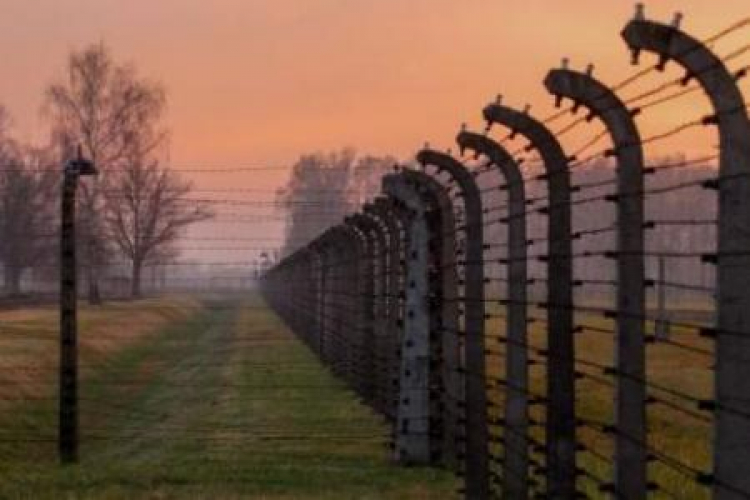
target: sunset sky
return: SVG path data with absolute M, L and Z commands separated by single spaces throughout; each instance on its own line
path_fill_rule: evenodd
M 608 83 L 618 81 L 634 71 L 619 32 L 632 15 L 634 2 L 621 0 L 63 0 L 0 0 L 0 101 L 12 112 L 17 133 L 24 139 L 41 140 L 45 133 L 40 111 L 42 88 L 62 71 L 68 51 L 92 42 L 104 41 L 118 60 L 134 62 L 144 76 L 163 82 L 169 93 L 168 123 L 172 130 L 171 161 L 176 166 L 288 165 L 304 152 L 351 146 L 363 152 L 388 153 L 405 159 L 426 141 L 447 149 L 462 121 L 479 126 L 479 109 L 501 91 L 511 105 L 533 104 L 532 112 L 544 117 L 552 111 L 552 101 L 540 83 L 547 71 L 567 55 L 576 68 L 595 62 L 597 76 Z M 702 39 L 750 14 L 748 0 L 659 0 L 646 3 L 648 18 L 669 21 L 677 9 L 685 13 L 684 28 Z M 644 132 L 663 130 L 707 111 L 702 97 L 694 97 L 643 119 Z M 701 129 L 648 152 L 653 155 L 684 150 L 688 155 L 709 151 L 715 141 L 710 132 Z M 243 185 L 273 188 L 283 183 L 283 171 L 230 178 L 195 179 L 210 186 Z M 748 29 L 717 44 L 718 53 L 727 53 L 747 43 Z M 736 67 L 750 63 L 748 55 L 735 61 Z M 667 77 L 680 75 L 671 67 Z M 647 88 L 648 81 L 632 92 Z

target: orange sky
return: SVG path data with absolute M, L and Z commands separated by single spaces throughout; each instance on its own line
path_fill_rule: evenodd
M 39 0 L 0 0 L 0 101 L 10 109 L 21 137 L 31 139 L 41 138 L 42 123 L 39 113 L 42 89 L 62 68 L 68 51 L 90 42 L 104 40 L 118 59 L 135 62 L 144 75 L 160 80 L 170 92 L 168 122 L 172 129 L 171 158 L 175 165 L 274 165 L 291 163 L 300 153 L 349 146 L 363 151 L 409 157 L 426 139 L 436 146 L 449 147 L 462 120 L 478 125 L 479 109 L 501 91 L 511 104 L 533 103 L 533 112 L 545 117 L 551 110 L 551 100 L 540 84 L 544 74 L 566 54 L 577 68 L 594 61 L 599 78 L 614 83 L 633 71 L 618 32 L 633 13 L 633 2 L 617 0 Z M 749 0 L 660 0 L 647 3 L 648 17 L 667 21 L 678 8 L 686 14 L 683 28 L 703 38 L 750 14 Z M 704 113 L 703 98 L 692 98 L 642 119 L 645 135 Z M 713 141 L 708 131 L 697 131 L 648 152 L 654 154 L 682 150 L 698 154 L 709 149 Z M 241 179 L 221 177 L 199 179 L 204 186 L 279 186 L 284 174 L 254 174 Z M 747 43 L 748 29 L 716 46 L 723 54 Z M 750 57 L 743 57 L 736 64 L 750 64 Z

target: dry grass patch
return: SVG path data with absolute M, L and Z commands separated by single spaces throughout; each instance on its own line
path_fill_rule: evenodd
M 672 327 L 671 340 L 684 346 L 680 347 L 667 343 L 647 344 L 647 369 L 648 393 L 668 403 L 701 414 L 691 400 L 668 393 L 675 391 L 696 399 L 711 399 L 713 390 L 712 341 L 698 336 L 698 328 Z M 576 381 L 578 416 L 589 421 L 612 423 L 614 418 L 615 378 L 589 362 L 605 367 L 615 365 L 615 335 L 605 330 L 614 330 L 614 322 L 599 315 L 578 312 L 575 323 L 606 331 L 587 331 L 576 335 L 576 369 L 600 379 L 585 377 Z M 665 404 L 656 402 L 647 406 L 648 443 L 650 448 L 700 470 L 711 470 L 711 425 Z M 649 478 L 679 498 L 708 498 L 709 491 L 655 460 L 649 464 Z M 546 349 L 547 325 L 543 322 L 533 322 L 528 330 L 529 358 L 538 362 L 530 367 L 530 391 L 540 396 L 546 394 L 546 355 L 534 353 L 533 349 Z M 614 443 L 611 436 L 582 425 L 578 430 L 580 441 L 606 456 L 612 457 Z M 677 316 L 682 323 L 699 324 L 708 318 L 709 307 L 704 303 L 681 303 Z M 489 338 L 488 345 L 498 354 L 488 357 L 488 372 L 491 376 L 504 378 L 506 345 Z M 611 480 L 611 465 L 585 452 L 580 454 L 580 464 L 588 471 L 605 480 Z M 501 387 L 489 391 L 490 399 L 499 405 L 492 412 L 492 416 L 501 417 L 505 390 Z M 494 318 L 485 325 L 489 336 L 505 337 L 505 325 L 502 320 Z M 593 498 L 604 497 L 592 481 L 581 478 L 582 489 Z M 545 423 L 546 417 L 543 405 L 533 405 L 529 411 L 536 422 Z M 543 443 L 544 435 L 543 427 L 535 426 L 532 430 L 533 438 Z M 545 318 L 546 312 L 531 308 L 530 317 Z M 502 457 L 502 445 L 493 445 L 493 453 Z M 544 456 L 535 452 L 532 457 L 540 463 L 544 463 Z M 647 323 L 647 333 L 653 333 L 653 323 Z M 704 418 L 711 419 L 711 413 L 703 412 Z M 494 432 L 501 434 L 502 430 L 499 425 Z M 504 314 L 499 307 L 494 313 Z
M 0 405 L 19 399 L 40 397 L 49 393 L 55 381 L 58 366 L 59 314 L 57 308 L 42 307 L 5 311 L 0 311 Z M 81 304 L 79 314 L 79 340 L 81 371 L 85 378 L 92 366 L 105 360 L 107 356 L 117 352 L 153 334 L 168 323 L 189 317 L 202 307 L 197 300 L 189 298 L 160 298 L 126 302 L 113 302 L 95 307 Z

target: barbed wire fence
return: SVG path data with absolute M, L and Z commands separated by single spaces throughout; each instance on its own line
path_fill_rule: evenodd
M 391 422 L 394 459 L 403 464 L 442 465 L 463 476 L 465 498 L 587 498 L 608 495 L 618 498 L 750 498 L 750 388 L 750 287 L 750 124 L 740 82 L 749 66 L 734 67 L 750 44 L 718 56 L 713 49 L 719 40 L 750 27 L 749 17 L 700 42 L 681 29 L 681 14 L 669 24 L 648 21 L 641 6 L 621 34 L 636 64 L 644 51 L 656 55 L 658 62 L 611 86 L 595 78 L 592 65 L 582 72 L 571 69 L 567 60 L 546 76 L 545 87 L 563 109 L 542 120 L 498 101 L 482 110 L 485 132 L 460 131 L 456 141 L 462 157 L 426 147 L 416 155 L 418 167 L 400 167 L 384 178 L 382 196 L 267 272 L 262 285 L 270 303 L 311 348 L 358 392 L 361 398 Z M 719 135 L 718 154 L 648 163 L 644 148 L 701 127 L 715 127 Z M 709 99 L 713 113 L 687 120 L 665 131 L 642 135 L 639 118 L 701 90 Z M 685 75 L 627 97 L 632 83 L 663 71 L 668 62 L 679 67 Z M 566 142 L 569 132 L 593 122 L 603 125 L 574 148 Z M 586 113 L 555 130 L 551 126 L 580 110 Z M 489 133 L 502 127 L 509 135 L 496 140 Z M 510 150 L 519 137 L 527 144 Z

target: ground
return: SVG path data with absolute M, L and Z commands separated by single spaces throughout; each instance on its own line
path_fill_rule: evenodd
M 56 312 L 51 308 L 0 312 L 0 498 L 161 498 L 356 499 L 455 499 L 458 483 L 452 475 L 439 470 L 397 467 L 390 461 L 388 426 L 324 368 L 257 297 L 212 299 L 174 298 L 110 304 L 98 309 L 84 308 L 81 314 L 81 464 L 61 468 L 56 462 Z
M 404 469 L 391 464 L 388 446 L 388 426 L 356 399 L 355 395 L 329 373 L 256 296 L 240 298 L 170 298 L 114 303 L 81 312 L 81 465 L 62 469 L 56 462 L 57 313 L 54 308 L 31 308 L 0 312 L 0 498 L 100 498 L 427 499 L 457 498 L 458 481 L 452 475 L 433 469 Z M 711 398 L 711 342 L 684 328 L 674 328 L 672 342 L 648 346 L 649 375 L 651 384 L 676 388 L 700 398 Z M 649 409 L 649 446 L 704 471 L 710 469 L 711 423 L 661 404 L 650 404 Z M 580 362 L 578 368 L 595 377 L 578 380 L 579 415 L 590 420 L 611 421 L 614 395 L 610 377 Z M 614 363 L 612 322 L 592 315 L 577 320 L 602 330 L 577 335 L 578 358 L 605 366 Z M 655 462 L 650 465 L 650 477 L 666 487 L 674 498 L 709 498 L 708 490 L 686 482 L 681 474 Z M 488 324 L 489 375 L 502 376 L 504 347 L 494 340 L 505 327 L 495 319 Z M 581 465 L 593 476 L 607 481 L 612 474 L 610 464 L 586 452 L 580 454 Z M 602 454 L 611 455 L 612 440 L 582 426 L 579 430 L 582 441 Z M 543 364 L 532 366 L 533 392 L 545 393 Z M 530 343 L 544 348 L 546 331 L 543 324 L 533 323 Z M 580 479 L 581 488 L 592 498 L 604 498 L 593 480 Z M 662 400 L 690 409 L 690 404 L 663 391 L 652 392 Z M 545 421 L 541 406 L 532 407 L 536 422 Z M 491 398 L 502 405 L 502 390 L 491 390 Z M 534 427 L 535 437 L 542 439 L 541 427 Z
M 713 341 L 699 336 L 697 328 L 674 326 L 669 342 L 655 342 L 647 344 L 647 365 L 648 395 L 658 399 L 647 405 L 648 446 L 652 454 L 675 458 L 687 467 L 669 466 L 658 460 L 649 462 L 649 480 L 657 482 L 663 489 L 652 493 L 655 498 L 706 499 L 712 497 L 710 488 L 688 479 L 694 470 L 707 471 L 711 469 L 712 414 L 698 410 L 697 400 L 712 398 L 713 368 Z M 615 397 L 614 378 L 599 367 L 615 366 L 614 323 L 600 314 L 577 313 L 576 323 L 586 325 L 592 329 L 576 334 L 576 370 L 583 375 L 576 382 L 578 417 L 589 421 L 612 423 Z M 577 429 L 579 440 L 594 451 L 579 451 L 579 464 L 587 473 L 579 478 L 579 487 L 590 498 L 609 498 L 599 490 L 600 482 L 611 482 L 612 474 L 613 435 L 605 435 L 588 425 L 580 425 Z M 488 376 L 503 378 L 505 345 L 494 340 L 503 334 L 505 326 L 499 317 L 488 322 L 487 332 L 490 351 L 488 362 Z M 530 366 L 531 392 L 536 395 L 546 394 L 546 354 L 533 350 L 529 357 L 539 362 Z M 686 323 L 709 324 L 705 304 L 688 304 L 674 316 Z M 531 323 L 528 343 L 538 350 L 546 347 L 546 324 L 541 321 Z M 536 424 L 532 426 L 532 433 L 537 442 L 543 442 L 544 409 L 542 405 L 531 405 L 531 415 Z M 502 417 L 503 390 L 490 392 L 490 399 L 495 402 L 494 416 Z M 534 449 L 531 458 L 541 463 L 544 457 L 541 449 Z M 533 309 L 529 311 L 531 317 L 544 318 L 544 311 Z M 496 456 L 502 456 L 502 444 L 492 444 Z M 493 429 L 493 434 L 500 437 L 503 431 L 499 425 Z M 647 322 L 647 333 L 653 332 L 653 322 Z

